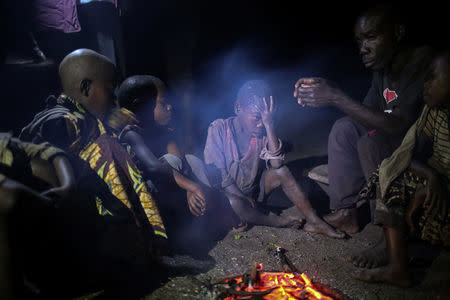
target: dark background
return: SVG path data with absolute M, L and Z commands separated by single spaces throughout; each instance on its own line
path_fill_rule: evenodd
M 138 0 L 130 2 L 128 9 L 123 11 L 120 20 L 122 25 L 126 64 L 126 75 L 141 74 L 152 74 L 164 80 L 172 92 L 170 97 L 176 109 L 179 130 L 187 149 L 198 153 L 204 140 L 208 124 L 216 118 L 229 116 L 232 112 L 234 98 L 240 85 L 248 79 L 261 78 L 270 81 L 278 105 L 279 135 L 294 142 L 315 137 L 309 129 L 320 126 L 327 130 L 340 113 L 332 109 L 316 109 L 300 108 L 292 97 L 294 83 L 300 76 L 322 76 L 335 81 L 357 100 L 362 100 L 370 84 L 371 73 L 362 67 L 353 37 L 354 21 L 361 11 L 377 2 L 316 1 L 312 2 L 299 1 L 151 1 Z M 12 131 L 16 135 L 41 107 L 47 95 L 59 93 L 60 89 L 56 71 L 59 60 L 50 66 L 26 65 L 2 65 L 1 75 L 2 91 L 1 131 Z M 415 2 L 397 2 L 400 13 L 408 19 L 408 33 L 414 43 L 448 46 L 448 12 L 438 1 Z M 4 47 L 18 37 L 13 25 L 21 21 L 4 9 L 2 21 L 6 31 Z

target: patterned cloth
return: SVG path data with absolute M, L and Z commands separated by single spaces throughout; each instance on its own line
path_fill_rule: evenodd
M 50 103 L 48 109 L 36 115 L 35 119 L 26 127 L 22 130 L 21 137 L 32 140 L 46 140 L 65 149 L 70 153 L 79 157 L 87 163 L 108 186 L 113 195 L 132 211 L 138 224 L 142 225 L 146 223 L 152 226 L 154 234 L 167 238 L 164 226 L 157 207 L 143 180 L 141 172 L 136 166 L 131 157 L 118 140 L 115 134 L 111 129 L 89 113 L 78 103 L 63 94 L 54 103 Z M 97 207 L 101 215 L 114 214 L 105 208 L 100 198 L 97 198 Z
M 389 159 L 383 161 L 379 170 L 370 179 L 366 187 L 359 194 L 364 199 L 376 199 L 376 206 L 374 218 L 374 223 L 398 229 L 406 233 L 406 225 L 405 220 L 408 207 L 410 203 L 414 198 L 418 188 L 425 188 L 427 184 L 426 180 L 417 176 L 408 170 L 409 165 L 412 159 L 423 158 L 427 148 L 432 150 L 426 159 L 427 165 L 439 173 L 447 186 L 447 201 L 449 201 L 450 189 L 449 181 L 450 177 L 450 154 L 449 113 L 448 109 L 432 109 L 425 107 L 421 116 L 406 135 L 402 144 Z M 424 204 L 421 210 L 418 224 L 419 229 L 418 233 L 420 238 L 436 244 L 443 244 L 450 247 L 450 212 L 444 218 L 438 215 L 432 218 L 423 214 L 428 207 Z
M 33 177 L 31 162 L 31 160 L 37 159 L 50 162 L 56 155 L 65 155 L 64 151 L 58 148 L 52 146 L 48 143 L 44 143 L 36 144 L 24 142 L 14 137 L 9 133 L 0 133 L 0 165 L 1 181 L 5 180 L 5 177 L 19 181 L 24 184 L 33 186 L 34 184 L 43 183 L 34 181 L 38 179 Z

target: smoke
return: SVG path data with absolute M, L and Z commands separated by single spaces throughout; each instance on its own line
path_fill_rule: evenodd
M 329 130 L 336 119 L 341 116 L 340 112 L 330 108 L 304 108 L 298 105 L 296 100 L 293 96 L 295 82 L 302 77 L 320 76 L 335 81 L 345 91 L 357 100 L 361 101 L 370 84 L 370 74 L 364 70 L 355 49 L 336 45 L 312 45 L 299 50 L 299 58 L 291 59 L 285 59 L 262 41 L 253 41 L 240 43 L 221 53 L 199 66 L 194 76 L 194 86 L 191 112 L 193 117 L 196 144 L 198 148 L 196 153 L 202 153 L 208 127 L 211 122 L 218 118 L 227 118 L 234 115 L 233 106 L 238 90 L 246 81 L 254 79 L 262 79 L 267 81 L 272 89 L 276 107 L 275 120 L 279 137 L 291 144 L 301 144 L 305 141 L 314 142 L 321 145 L 322 151 L 326 151 L 326 141 Z

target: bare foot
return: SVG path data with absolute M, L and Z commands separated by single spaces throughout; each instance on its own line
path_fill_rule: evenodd
M 290 216 L 286 218 L 278 227 L 284 228 L 288 228 L 299 229 L 303 228 L 305 221 L 304 219 L 293 216 Z
M 340 209 L 328 215 L 324 216 L 324 220 L 329 224 L 334 227 L 349 234 L 353 234 L 358 232 L 359 228 L 357 218 L 357 213 L 356 208 L 350 208 L 346 209 Z
M 358 270 L 351 273 L 351 276 L 356 279 L 369 282 L 382 282 L 403 287 L 410 287 L 412 284 L 412 280 L 410 274 L 405 270 L 390 264 L 383 267 L 373 269 L 369 270 Z
M 386 265 L 388 262 L 388 256 L 384 240 L 369 249 L 364 250 L 359 253 L 350 256 L 346 258 L 349 262 L 353 263 L 356 267 L 364 268 L 368 268 L 368 269 L 380 267 Z
M 345 233 L 336 230 L 329 225 L 320 219 L 318 218 L 314 220 L 307 220 L 303 228 L 306 231 L 310 232 L 323 234 L 329 237 L 334 238 L 341 239 L 345 237 Z

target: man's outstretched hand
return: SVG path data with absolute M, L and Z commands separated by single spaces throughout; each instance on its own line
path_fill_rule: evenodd
M 299 104 L 303 106 L 318 107 L 322 107 L 335 105 L 338 99 L 345 96 L 343 92 L 333 84 L 327 80 L 322 78 L 316 77 L 312 77 L 310 78 L 301 78 L 297 81 L 295 85 L 294 96 Z

